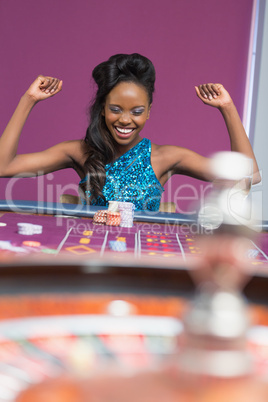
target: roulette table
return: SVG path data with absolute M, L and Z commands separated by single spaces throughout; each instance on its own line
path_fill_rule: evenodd
M 32 202 L 8 203 L 1 201 L 0 209 L 0 401 L 35 400 L 26 395 L 27 399 L 22 399 L 24 390 L 42 386 L 44 382 L 61 378 L 66 390 L 71 383 L 64 383 L 66 376 L 89 377 L 111 370 L 128 376 L 159 367 L 178 356 L 178 338 L 182 331 L 182 318 L 187 310 L 196 288 L 191 273 L 202 253 L 197 240 L 197 230 L 195 219 L 178 214 L 156 213 L 151 215 L 135 212 L 134 227 L 128 228 L 93 225 L 92 217 L 98 208 L 55 204 L 39 204 Z M 247 335 L 248 346 L 254 357 L 258 371 L 262 375 L 268 375 L 268 287 L 268 240 L 264 221 L 261 232 L 248 249 L 250 279 L 243 290 L 248 302 L 253 324 Z M 18 222 L 42 226 L 42 233 L 30 235 L 18 233 Z M 126 251 L 114 251 L 109 247 L 110 241 L 126 242 Z
M 147 260 L 161 261 L 161 265 L 168 260 L 169 266 L 173 260 L 178 266 L 178 259 L 186 262 L 201 252 L 196 242 L 196 234 L 200 233 L 195 217 L 174 213 L 135 211 L 133 227 L 127 227 L 100 225 L 95 225 L 91 218 L 100 207 L 65 204 L 43 203 L 20 201 L 9 203 L 4 201 L 0 202 L 0 261 L 6 258 L 17 256 L 21 258 L 38 255 L 39 259 L 43 254 L 63 255 L 67 258 L 80 257 L 87 259 L 111 256 L 112 247 L 109 245 L 115 241 L 124 242 L 126 246 L 124 250 L 136 260 Z M 268 259 L 268 236 L 265 232 L 268 227 L 268 222 L 262 222 L 262 232 L 258 237 L 258 242 L 251 242 L 248 254 L 253 266 L 258 271 L 265 271 Z M 42 232 L 29 234 L 24 232 L 20 233 L 19 225 L 32 225 L 41 226 Z M 112 253 L 114 257 L 118 253 Z
M 70 257 L 78 256 L 93 257 L 104 257 L 109 251 L 109 242 L 118 240 L 126 243 L 126 251 L 132 254 L 134 258 L 157 256 L 163 258 L 181 257 L 185 260 L 185 253 L 198 253 L 197 249 L 191 240 L 190 231 L 194 231 L 192 226 L 189 230 L 188 224 L 194 222 L 179 214 L 175 214 L 161 213 L 148 214 L 140 212 L 135 212 L 135 225 L 130 228 L 101 225 L 95 225 L 91 218 L 99 208 L 91 206 L 90 209 L 83 206 L 78 206 L 73 209 L 60 208 L 56 203 L 49 207 L 45 205 L 41 208 L 36 205 L 31 207 L 30 203 L 18 204 L 12 207 L 17 213 L 10 213 L 11 206 L 0 203 L 1 219 L 0 249 L 2 255 L 8 251 L 22 257 L 36 253 L 57 254 L 64 253 Z M 43 231 L 33 236 L 28 236 L 20 233 L 18 229 L 19 224 L 34 225 L 42 225 Z M 34 211 L 38 213 L 25 215 L 29 211 Z M 4 243 L 7 239 L 11 244 Z M 6 214 L 3 209 L 8 210 Z M 186 226 L 182 227 L 184 221 Z

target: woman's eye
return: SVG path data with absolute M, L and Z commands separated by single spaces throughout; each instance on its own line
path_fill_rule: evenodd
M 136 110 L 132 111 L 132 114 L 136 116 L 138 116 L 142 114 L 143 112 L 143 110 Z
M 120 113 L 120 109 L 118 108 L 110 108 L 110 111 L 113 113 Z

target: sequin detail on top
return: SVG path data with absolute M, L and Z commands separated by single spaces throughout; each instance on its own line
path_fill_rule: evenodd
M 108 206 L 108 201 L 121 201 L 134 203 L 136 210 L 147 210 L 156 211 L 159 209 L 161 197 L 164 189 L 158 180 L 151 165 L 151 140 L 144 138 L 135 146 L 120 157 L 114 163 L 105 165 L 106 175 L 106 181 L 103 190 L 103 195 L 105 196 L 106 202 L 100 197 L 90 203 L 91 205 Z M 79 182 L 81 184 L 87 181 L 87 176 Z M 90 196 L 90 192 L 86 190 L 86 196 Z M 81 200 L 85 204 L 85 200 Z

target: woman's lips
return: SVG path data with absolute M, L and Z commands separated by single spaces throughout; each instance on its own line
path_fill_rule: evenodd
M 135 129 L 136 128 L 127 128 L 119 127 L 115 126 L 115 130 L 116 130 L 118 136 L 122 138 L 126 138 L 130 137 Z

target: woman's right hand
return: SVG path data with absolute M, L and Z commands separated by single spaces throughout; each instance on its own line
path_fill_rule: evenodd
M 60 92 L 62 88 L 62 81 L 57 78 L 55 78 L 47 76 L 39 75 L 26 92 L 27 95 L 33 99 L 36 103 L 42 100 L 44 100 L 53 96 Z

